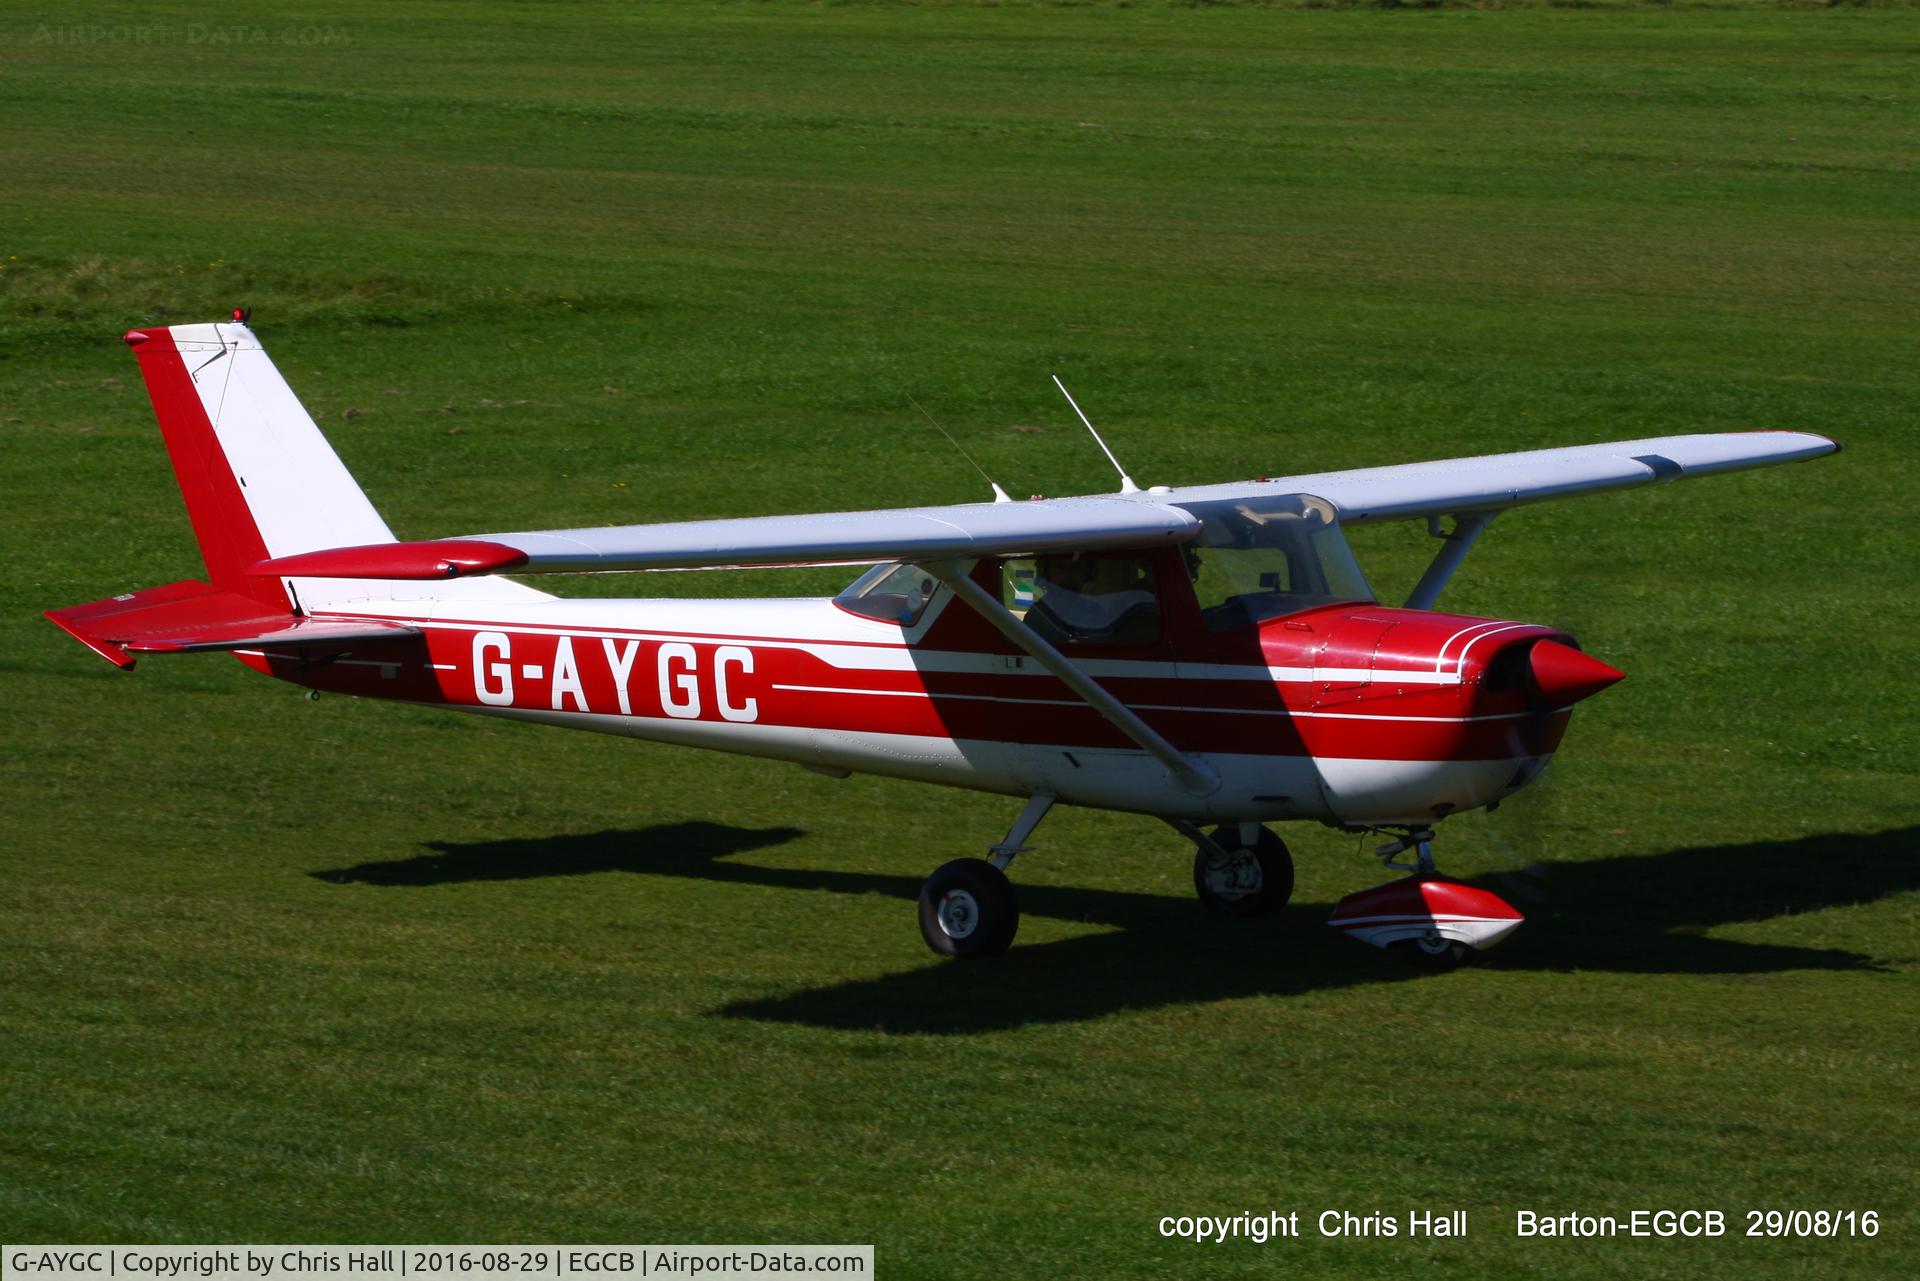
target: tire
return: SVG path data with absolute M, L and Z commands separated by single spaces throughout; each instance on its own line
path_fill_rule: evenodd
M 1391 945 L 1391 951 L 1405 964 L 1420 971 L 1433 973 L 1449 971 L 1470 963 L 1477 954 L 1466 944 L 1436 936 L 1431 938 L 1403 940 Z
M 1263 826 L 1253 847 L 1242 846 L 1238 825 L 1221 825 L 1211 835 L 1213 841 L 1227 853 L 1226 861 L 1204 847 L 1196 851 L 1194 866 L 1195 889 L 1202 903 L 1209 911 L 1238 916 L 1252 916 L 1278 911 L 1289 902 L 1294 886 L 1294 865 L 1284 841 Z
M 918 916 L 921 932 L 929 948 L 938 954 L 963 960 L 1000 955 L 1010 947 L 1019 926 L 1019 909 L 1012 885 L 1001 870 L 985 860 L 969 858 L 951 861 L 937 869 L 924 883 L 919 898 Z

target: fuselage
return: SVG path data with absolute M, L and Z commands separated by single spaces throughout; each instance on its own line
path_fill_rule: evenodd
M 1069 689 L 943 589 L 911 626 L 858 615 L 830 599 L 716 600 L 459 599 L 405 606 L 390 601 L 335 605 L 317 617 L 405 619 L 421 635 L 378 643 L 314 666 L 289 653 L 241 651 L 250 666 L 316 689 L 401 700 L 788 761 L 830 773 L 863 772 L 1015 795 L 1049 792 L 1067 803 L 1199 820 L 1312 819 L 1353 825 L 1419 823 L 1497 801 L 1536 775 L 1559 742 L 1568 711 L 1531 705 L 1511 657 L 1540 638 L 1564 637 L 1551 628 L 1352 602 L 1321 605 L 1216 636 L 1173 607 L 1152 640 L 1076 651 L 1074 661 L 1181 750 L 1209 762 L 1222 784 L 1197 796 Z

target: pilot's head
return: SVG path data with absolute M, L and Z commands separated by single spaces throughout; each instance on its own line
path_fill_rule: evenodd
M 1089 578 L 1091 590 L 1103 594 L 1128 590 L 1138 586 L 1142 575 L 1141 563 L 1131 558 L 1105 558 L 1090 562 Z
M 1142 567 L 1138 561 L 1123 557 L 1067 557 L 1045 558 L 1039 565 L 1040 576 L 1052 587 L 1085 595 L 1105 595 L 1132 589 L 1141 585 Z
M 1093 578 L 1095 562 L 1076 556 L 1044 557 L 1037 566 L 1040 577 L 1053 587 L 1073 591 L 1085 591 Z

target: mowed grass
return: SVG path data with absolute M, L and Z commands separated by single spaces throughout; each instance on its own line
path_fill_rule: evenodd
M 1920 276 L 1912 10 L 1277 12 L 1247 9 L 335 4 L 229 14 L 157 4 L 26 6 L 0 22 L 0 478 L 5 478 L 0 932 L 0 1240 L 874 1241 L 885 1276 L 1409 1275 L 1914 1276 L 1916 889 L 1914 295 Z M 906 402 L 913 394 L 1016 494 L 1102 491 L 1113 478 L 1045 380 L 1060 371 L 1141 483 L 1186 483 L 1670 432 L 1780 426 L 1832 434 L 1846 452 L 1818 463 L 1529 510 L 1497 521 L 1443 604 L 1569 626 L 1632 679 L 1582 708 L 1550 777 L 1498 811 L 1445 824 L 1442 865 L 1509 894 L 1531 922 L 1482 968 L 1419 979 L 1323 928 L 1329 904 L 1381 876 L 1354 837 L 1298 827 L 1296 905 L 1275 921 L 1205 919 L 1178 838 L 1144 819 L 1062 812 L 1015 867 L 1026 915 L 1014 954 L 988 965 L 934 963 L 911 922 L 920 877 L 997 839 L 1018 807 L 1004 800 L 331 697 L 314 703 L 213 656 L 110 669 L 40 620 L 39 611 L 198 574 L 199 562 L 122 330 L 219 316 L 239 304 L 400 536 L 977 499 L 983 486 Z M 1162 1214 L 1468 1209 L 1470 1238 L 1192 1244 L 1160 1238 Z M 1721 1208 L 1734 1233 L 1721 1241 L 1516 1241 L 1513 1213 Z M 569 580 L 580 594 L 831 592 L 844 573 Z M 1878 1210 L 1877 1239 L 1746 1240 L 1747 1208 Z M 1406 590 L 1431 545 L 1414 527 L 1356 535 L 1384 599 Z

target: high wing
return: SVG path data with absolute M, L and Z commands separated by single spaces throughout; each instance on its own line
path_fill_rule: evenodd
M 1839 448 L 1825 437 L 1799 432 L 1759 431 L 1662 437 L 1097 497 L 503 533 L 331 549 L 258 562 L 249 572 L 265 576 L 444 579 L 474 574 L 618 571 L 970 558 L 1139 547 L 1191 540 L 1199 531 L 1199 520 L 1177 504 L 1279 493 L 1308 493 L 1333 502 L 1344 524 L 1494 512 L 1530 503 L 1818 457 Z
M 1814 458 L 1838 451 L 1839 445 L 1824 436 L 1790 431 L 1754 431 L 1671 436 L 1282 477 L 1252 484 L 1242 483 L 1182 489 L 1180 499 L 1228 499 L 1277 490 L 1312 494 L 1333 502 L 1344 525 L 1502 510 L 1531 503 Z
M 1180 508 L 1114 496 L 748 518 L 477 535 L 472 537 L 327 550 L 260 562 L 251 571 L 261 575 L 433 579 L 492 572 L 577 572 L 736 567 L 966 558 L 1137 547 L 1189 540 L 1198 533 L 1200 521 Z

